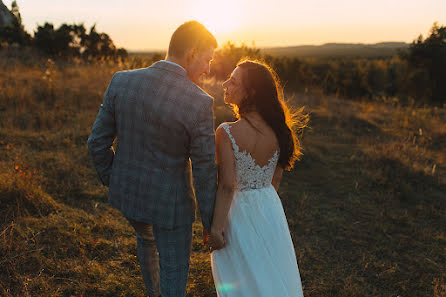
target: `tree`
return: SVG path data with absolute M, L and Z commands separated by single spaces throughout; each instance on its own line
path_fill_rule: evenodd
M 22 23 L 21 15 L 19 9 L 19 8 L 16 1 L 14 0 L 11 5 L 11 12 L 15 17 L 18 21 L 21 26 Z
M 443 83 L 446 76 L 446 27 L 434 23 L 430 31 L 430 35 L 425 39 L 420 35 L 411 45 L 407 51 L 401 54 L 402 59 L 406 60 L 410 68 L 408 78 L 408 87 L 409 95 L 417 96 L 425 100 L 429 100 L 433 102 L 442 103 L 446 103 L 446 85 Z
M 53 24 L 47 22 L 42 26 L 38 26 L 37 30 L 34 35 L 34 40 L 33 40 L 35 47 L 44 53 L 50 56 L 66 56 L 66 50 L 69 46 L 69 43 L 71 40 L 70 34 L 67 32 L 66 28 L 62 28 L 62 26 L 57 30 L 55 30 Z
M 90 30 L 90 32 L 83 41 L 82 43 L 85 48 L 85 52 L 82 54 L 86 57 L 92 58 L 113 56 L 116 50 L 116 48 L 113 42 L 109 36 L 105 33 L 98 33 L 96 30 L 96 25 L 93 25 Z
M 97 33 L 93 25 L 88 35 L 83 24 L 78 25 L 74 24 L 70 25 L 66 24 L 62 24 L 59 28 L 55 29 L 53 25 L 49 23 L 45 23 L 43 26 L 39 26 L 35 34 L 33 42 L 34 46 L 44 53 L 50 56 L 55 56 L 65 58 L 82 57 L 86 59 L 95 59 L 103 57 L 109 57 L 114 58 L 121 57 L 126 57 L 127 53 L 125 49 L 116 49 L 111 39 L 106 33 Z
M 98 33 L 96 30 L 96 25 L 93 25 L 90 30 L 90 32 L 82 41 L 82 46 L 86 49 L 83 53 L 84 58 L 89 59 L 95 59 L 103 57 L 114 58 L 126 58 L 128 54 L 126 50 L 122 48 L 117 49 L 109 35 L 105 33 Z
M 11 13 L 13 17 L 12 23 L 4 26 L 0 27 L 0 44 L 5 43 L 9 45 L 15 44 L 23 46 L 25 45 L 29 45 L 31 41 L 31 37 L 25 30 L 23 26 L 20 13 L 19 8 L 16 1 L 12 1 L 12 6 Z

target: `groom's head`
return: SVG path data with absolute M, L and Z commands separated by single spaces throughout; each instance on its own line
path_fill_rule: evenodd
M 185 68 L 190 79 L 196 83 L 203 74 L 209 74 L 210 68 L 210 62 L 212 59 L 214 50 L 218 45 L 214 36 L 208 31 L 204 25 L 196 21 L 187 21 L 176 29 L 171 38 L 167 55 L 168 60 L 171 60 L 176 62 Z

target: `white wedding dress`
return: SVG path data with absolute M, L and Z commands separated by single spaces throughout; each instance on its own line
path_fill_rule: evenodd
M 279 151 L 275 152 L 268 164 L 263 167 L 258 166 L 247 151 L 240 152 L 239 148 L 230 132 L 231 126 L 226 123 L 222 125 L 232 142 L 235 157 L 237 178 L 237 187 L 228 216 L 228 224 L 224 231 L 226 247 L 211 253 L 212 270 L 218 297 L 303 297 L 303 292 L 295 252 L 285 214 L 280 199 L 271 183 L 272 179 L 279 157 Z

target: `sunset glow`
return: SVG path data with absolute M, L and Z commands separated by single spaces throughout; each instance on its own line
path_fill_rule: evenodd
M 232 0 L 226 1 L 222 1 L 217 4 L 206 0 L 196 0 L 193 6 L 191 6 L 190 13 L 191 19 L 195 19 L 205 25 L 212 33 L 219 34 L 228 33 L 237 30 L 242 25 L 243 11 L 240 6 L 239 1 Z
M 362 1 L 350 0 L 329 1 L 325 0 L 300 1 L 282 0 L 175 0 L 165 1 L 143 0 L 118 1 L 100 0 L 54 1 L 48 0 L 17 0 L 25 28 L 30 33 L 34 32 L 38 25 L 43 25 L 47 21 L 59 27 L 62 23 L 84 23 L 87 28 L 96 24 L 99 31 L 109 34 L 117 46 L 132 50 L 166 50 L 171 35 L 177 27 L 186 21 L 195 19 L 203 23 L 214 34 L 221 45 L 229 40 L 236 43 L 255 43 L 257 47 L 288 46 L 308 44 L 318 45 L 326 43 L 372 43 L 390 41 L 412 42 L 420 34 L 426 35 L 434 22 L 446 25 L 446 0 L 429 0 L 422 2 L 418 0 L 366 0 Z M 11 7 L 12 0 L 2 0 L 7 7 Z

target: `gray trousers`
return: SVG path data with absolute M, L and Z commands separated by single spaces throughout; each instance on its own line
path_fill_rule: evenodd
M 173 229 L 166 229 L 153 225 L 135 221 L 131 219 L 127 218 L 136 231 L 138 257 L 148 295 L 151 297 L 184 297 L 185 295 L 189 269 L 192 235 L 192 225 L 179 226 Z

